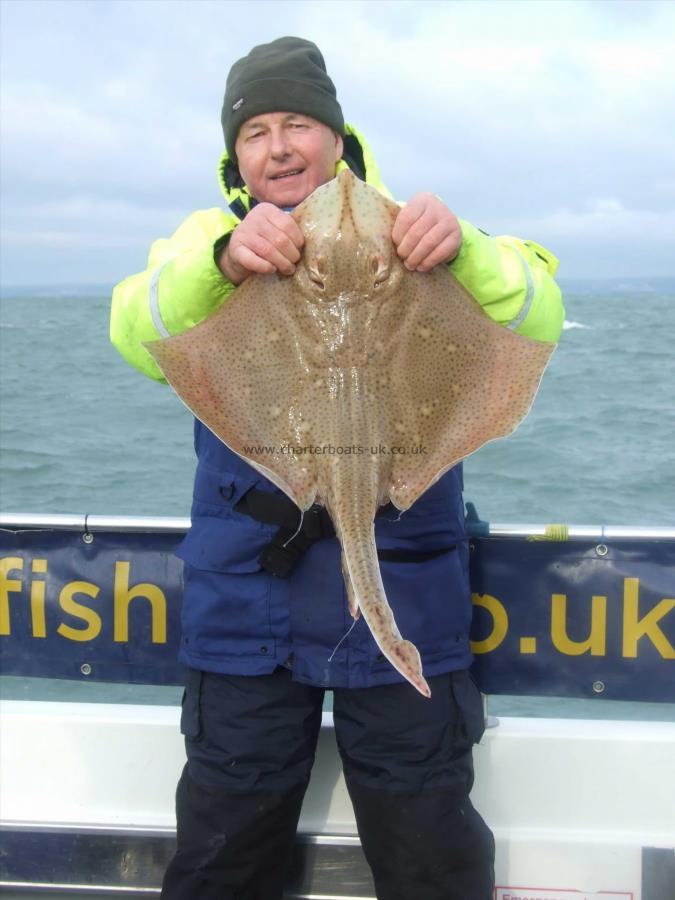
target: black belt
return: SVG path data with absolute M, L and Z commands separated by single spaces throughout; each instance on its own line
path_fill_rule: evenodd
M 335 530 L 331 519 L 325 507 L 315 504 L 302 514 L 297 505 L 284 495 L 278 495 L 252 488 L 238 502 L 233 509 L 239 513 L 247 515 L 259 522 L 278 526 L 278 530 L 270 543 L 263 548 L 258 559 L 262 568 L 281 578 L 288 578 L 304 552 L 314 543 L 322 539 L 335 537 Z M 430 551 L 384 550 L 378 549 L 377 554 L 380 561 L 411 563 L 427 561 L 457 549 L 453 546 Z M 399 516 L 394 504 L 390 503 L 377 509 L 377 517 L 389 514 Z

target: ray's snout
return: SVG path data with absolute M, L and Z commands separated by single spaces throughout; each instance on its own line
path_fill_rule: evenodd
M 403 270 L 397 257 L 391 237 L 394 222 L 399 210 L 398 206 L 375 189 L 358 178 L 349 169 L 344 169 L 332 180 L 319 188 L 292 213 L 305 232 L 306 239 L 302 262 L 297 271 L 298 284 L 305 295 L 322 302 L 339 295 L 346 300 L 368 298 L 397 285 Z

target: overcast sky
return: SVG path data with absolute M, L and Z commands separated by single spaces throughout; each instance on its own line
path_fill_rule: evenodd
M 541 242 L 560 256 L 562 276 L 675 276 L 675 2 L 614 2 L 610 0 L 407 2 L 328 0 L 213 2 L 209 0 L 68 0 L 1 0 L 2 179 L 2 280 L 4 284 L 112 283 L 144 267 L 150 241 L 170 234 L 190 211 L 223 204 L 214 171 L 223 146 L 219 117 L 226 75 L 231 64 L 254 45 L 289 33 L 310 38 L 321 47 L 347 119 L 367 134 L 389 187 L 402 201 L 421 189 L 436 192 L 456 213 L 491 233 L 509 233 Z

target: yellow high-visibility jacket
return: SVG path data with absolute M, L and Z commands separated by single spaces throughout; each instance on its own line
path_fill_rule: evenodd
M 110 332 L 112 343 L 130 364 L 154 379 L 164 380 L 156 363 L 143 346 L 143 342 L 182 332 L 201 321 L 225 302 L 236 287 L 224 278 L 214 261 L 214 247 L 239 224 L 240 217 L 220 207 L 192 213 L 169 239 L 158 239 L 151 247 L 146 270 L 119 283 L 113 291 Z M 491 237 L 460 218 L 463 240 L 459 254 L 449 265 L 452 273 L 494 320 L 526 336 L 543 341 L 557 342 L 562 329 L 563 309 L 560 290 L 553 279 L 559 262 L 550 252 L 532 241 L 509 236 Z M 391 199 L 368 144 L 354 127 L 346 125 L 346 139 L 362 159 L 366 181 Z M 221 187 L 229 205 L 243 216 L 250 209 L 251 199 L 244 185 L 234 186 L 227 154 L 223 154 L 219 166 Z M 348 165 L 343 158 L 337 165 L 336 173 Z

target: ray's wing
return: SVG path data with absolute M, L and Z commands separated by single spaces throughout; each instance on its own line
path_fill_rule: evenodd
M 302 316 L 302 300 L 294 287 L 293 279 L 270 275 L 249 277 L 222 307 L 201 323 L 181 334 L 145 344 L 170 384 L 192 413 L 229 447 L 277 485 L 303 510 L 312 504 L 316 489 L 310 461 L 292 450 L 297 444 L 298 427 L 302 427 L 301 398 L 306 377 L 299 352 L 298 323 Z
M 392 442 L 404 446 L 406 453 L 394 457 L 390 498 L 401 509 L 406 509 L 446 471 L 488 441 L 511 433 L 529 411 L 545 368 L 556 345 L 525 338 L 492 321 L 472 296 L 444 269 L 440 267 L 429 274 L 409 273 L 402 279 L 400 302 L 402 321 L 396 333 L 391 356 L 392 412 Z M 417 445 L 419 453 L 410 452 Z

